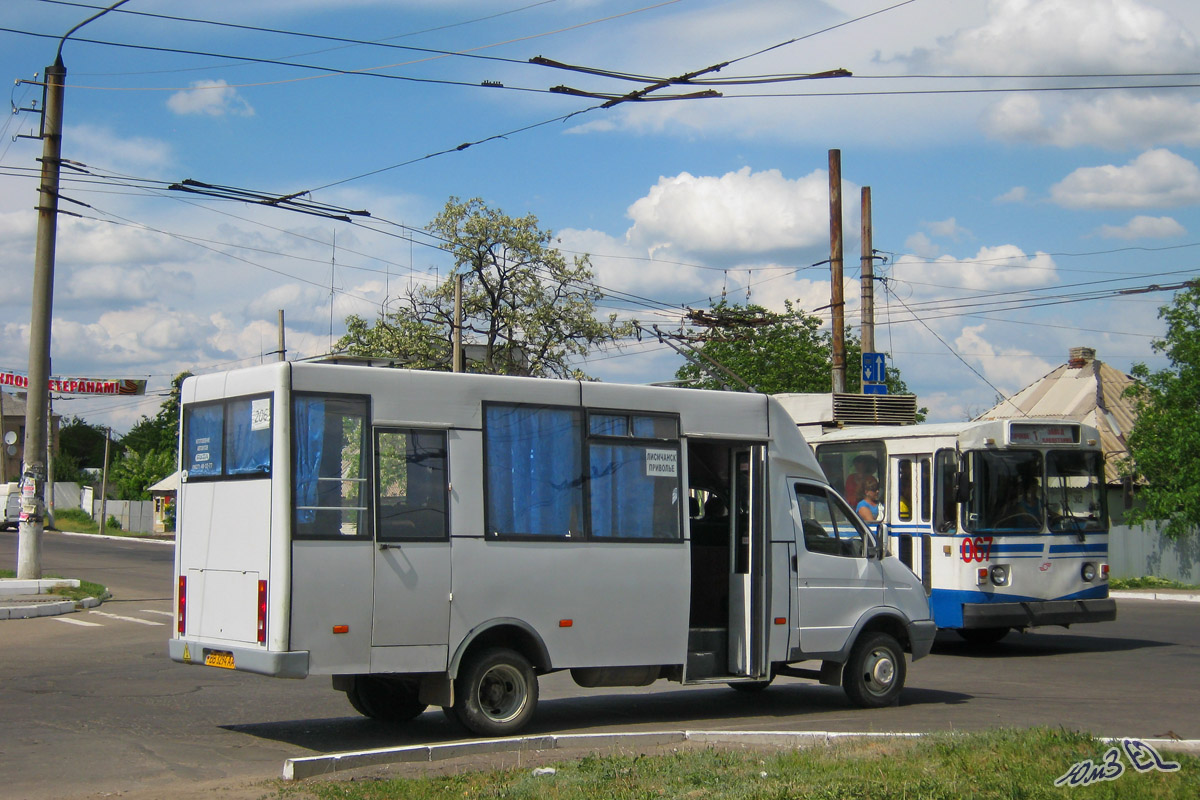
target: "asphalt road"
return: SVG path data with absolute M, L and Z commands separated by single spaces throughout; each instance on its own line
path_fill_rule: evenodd
M 172 546 L 47 534 L 42 547 L 45 571 L 106 583 L 116 596 L 96 610 L 52 618 L 0 621 L 0 798 L 86 797 L 144 787 L 173 791 L 202 782 L 276 778 L 285 758 L 346 750 L 459 739 L 463 734 L 435 708 L 400 729 L 357 716 L 326 678 L 291 681 L 172 663 L 165 654 L 170 629 Z M 992 648 L 975 649 L 943 633 L 930 656 L 911 665 L 899 707 L 869 711 L 851 707 L 840 690 L 786 678 L 759 695 L 746 695 L 723 688 L 685 688 L 661 681 L 642 690 L 580 689 L 563 673 L 542 678 L 542 701 L 528 734 L 648 730 L 933 731 L 1040 725 L 1086 730 L 1097 735 L 1200 738 L 1200 604 L 1121 600 L 1116 622 L 1014 635 Z M 0 533 L 0 564 L 16 564 L 16 533 Z

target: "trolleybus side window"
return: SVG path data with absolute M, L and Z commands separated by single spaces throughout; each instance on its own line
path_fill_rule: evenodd
M 297 394 L 293 401 L 293 486 L 295 509 L 293 534 L 298 538 L 370 537 L 367 481 L 369 476 L 368 417 L 367 399 L 359 397 Z
M 864 498 L 863 487 L 868 476 L 876 476 L 883 490 L 886 486 L 885 476 L 880 471 L 885 462 L 885 454 L 882 442 L 873 441 L 842 444 L 827 444 L 819 446 L 817 454 L 820 465 L 830 483 L 846 500 L 853 509 Z M 889 499 L 884 491 L 879 498 L 885 502 Z
M 184 465 L 190 480 L 238 477 L 263 477 L 271 475 L 272 405 L 270 396 L 236 398 L 186 407 L 184 411 Z
M 588 497 L 591 526 L 590 535 L 597 538 L 681 539 L 681 475 L 678 419 L 674 417 L 626 412 L 588 412 Z
M 912 521 L 914 504 L 913 497 L 913 462 L 910 458 L 898 459 L 897 502 L 898 520 L 906 522 Z
M 956 495 L 957 463 L 957 456 L 954 450 L 942 449 L 936 452 L 937 479 L 936 483 L 938 500 L 934 522 L 936 531 L 940 533 L 953 532 L 957 527 L 957 499 Z
M 377 524 L 376 533 L 378 541 L 425 540 L 439 540 L 448 537 L 447 514 L 447 497 L 448 491 L 446 434 L 442 431 L 426 431 L 411 429 L 377 429 L 376 434 L 376 502 Z
M 920 491 L 919 495 L 920 511 L 920 521 L 929 522 L 931 518 L 932 504 L 931 476 L 932 460 L 927 456 L 920 459 Z
M 584 530 L 581 411 L 573 408 L 486 403 L 484 407 L 485 508 L 487 532 L 493 535 L 556 537 L 581 536 Z

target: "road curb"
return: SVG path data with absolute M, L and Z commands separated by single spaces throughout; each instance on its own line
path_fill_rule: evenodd
M 1119 590 L 1110 592 L 1110 597 L 1118 599 L 1148 600 L 1182 602 L 1200 602 L 1200 593 L 1180 592 L 1179 590 L 1167 591 L 1141 590 Z
M 596 750 L 618 746 L 634 747 L 676 744 L 687 742 L 792 748 L 826 746 L 838 740 L 919 738 L 928 734 L 912 732 L 754 731 L 681 731 L 552 735 L 454 742 L 442 744 L 418 745 L 328 754 L 317 756 L 288 759 L 283 764 L 282 779 L 292 781 L 332 774 L 346 770 L 395 763 L 425 763 L 466 756 L 507 752 L 511 753 L 576 748 Z M 1159 750 L 1200 753 L 1200 740 L 1153 739 L 1137 739 Z M 1121 743 L 1120 738 L 1102 738 L 1104 742 Z

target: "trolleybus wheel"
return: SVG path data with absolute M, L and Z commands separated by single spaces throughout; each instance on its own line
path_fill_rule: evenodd
M 456 679 L 455 691 L 456 699 L 452 711 L 455 719 L 473 733 L 486 736 L 509 735 L 524 727 L 532 716 L 538 700 L 537 678 L 528 660 L 518 652 L 507 648 L 492 648 L 483 651 L 466 663 Z
M 972 628 L 956 629 L 956 633 L 968 643 L 979 645 L 985 645 L 997 643 L 1005 637 L 1011 629 L 1008 627 L 992 627 L 990 628 Z
M 864 708 L 878 708 L 895 704 L 905 681 L 906 667 L 904 652 L 895 638 L 883 632 L 876 632 L 863 634 L 852 648 L 849 659 L 843 669 L 843 689 L 854 704 Z
M 371 718 L 389 722 L 407 722 L 419 716 L 428 706 L 419 702 L 415 685 L 404 681 L 367 675 L 359 675 L 354 678 L 353 684 L 346 693 L 349 703 L 361 714 Z

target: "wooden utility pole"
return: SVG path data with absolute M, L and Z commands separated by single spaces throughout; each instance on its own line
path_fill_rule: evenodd
M 862 316 L 861 349 L 863 353 L 876 353 L 874 339 L 873 260 L 873 243 L 871 193 L 870 187 L 862 187 L 861 192 L 861 296 Z
M 832 330 L 832 350 L 831 363 L 832 391 L 836 393 L 844 392 L 846 371 L 845 357 L 843 272 L 843 251 L 840 150 L 832 148 L 829 152 L 830 254 Z

